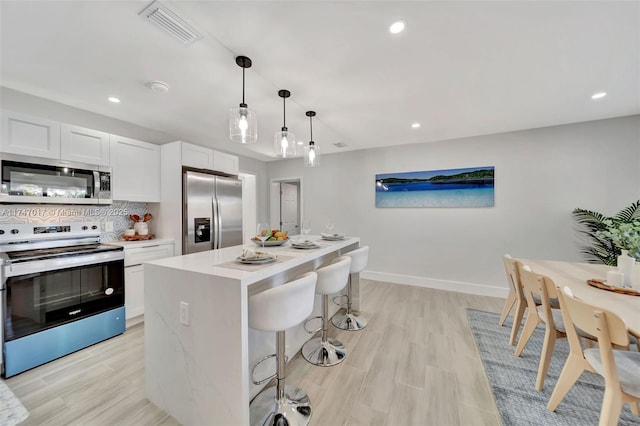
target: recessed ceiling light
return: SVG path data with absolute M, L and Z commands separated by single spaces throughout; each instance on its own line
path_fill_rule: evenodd
M 303 145 L 303 141 L 299 141 L 298 140 L 297 145 Z
M 419 128 L 421 126 L 420 123 L 416 123 L 418 122 L 414 123 L 410 126 L 413 128 Z
M 607 93 L 605 92 L 600 92 L 595 94 L 590 98 L 595 99 L 599 99 L 605 97 Z
M 398 20 L 391 24 L 389 28 L 389 32 L 393 34 L 397 34 L 405 30 L 407 23 L 405 20 Z
M 115 97 L 108 97 L 108 100 L 113 103 L 119 103 L 121 102 L 119 98 Z

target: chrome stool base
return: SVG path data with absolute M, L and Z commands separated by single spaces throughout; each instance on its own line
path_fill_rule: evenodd
M 278 401 L 276 398 L 276 387 L 274 386 L 268 388 L 259 393 L 250 404 L 250 423 L 253 425 L 268 426 L 304 426 L 308 425 L 312 413 L 312 409 L 310 401 L 306 393 L 302 390 L 293 386 L 285 385 L 284 389 L 285 393 L 283 400 Z
M 316 337 L 306 342 L 303 346 L 301 351 L 304 358 L 311 363 L 318 366 L 328 367 L 338 364 L 343 361 L 347 354 L 347 350 L 340 341 L 330 338 L 323 342 L 321 337 Z
M 364 317 L 357 316 L 352 313 L 345 313 L 343 314 L 337 314 L 332 318 L 332 322 L 335 327 L 343 330 L 354 331 L 360 330 L 366 327 L 368 322 Z

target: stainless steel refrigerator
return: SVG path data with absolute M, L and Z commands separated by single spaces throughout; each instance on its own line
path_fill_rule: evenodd
M 213 175 L 192 171 L 184 171 L 183 176 L 183 254 L 187 254 L 242 244 L 242 186 L 241 181 L 235 178 Z

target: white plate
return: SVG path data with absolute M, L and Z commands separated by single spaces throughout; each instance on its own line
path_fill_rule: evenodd
M 242 257 L 244 256 L 240 256 L 236 258 L 236 262 L 242 263 L 245 264 L 262 264 L 274 262 L 277 258 L 275 257 L 266 257 L 246 258 Z
M 292 243 L 292 247 L 298 249 L 313 249 L 320 248 L 320 246 L 314 243 L 308 244 L 300 244 Z
M 269 241 L 265 241 L 264 243 L 264 247 L 275 246 L 279 246 L 285 244 L 288 240 L 289 242 L 289 237 L 286 238 L 288 239 L 283 240 Z M 251 241 L 255 243 L 257 245 L 261 247 L 263 246 L 262 241 L 252 239 Z
M 324 234 L 323 233 L 322 238 L 323 240 L 332 241 L 337 241 L 342 240 L 345 238 L 344 235 L 332 234 L 334 235 Z

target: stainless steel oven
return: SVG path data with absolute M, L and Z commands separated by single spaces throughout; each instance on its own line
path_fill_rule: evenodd
M 34 225 L 0 225 L 0 278 L 2 293 L 2 339 L 4 356 L 3 375 L 8 377 L 118 334 L 124 332 L 124 255 L 122 247 L 100 244 L 98 223 L 78 223 L 74 224 Z

